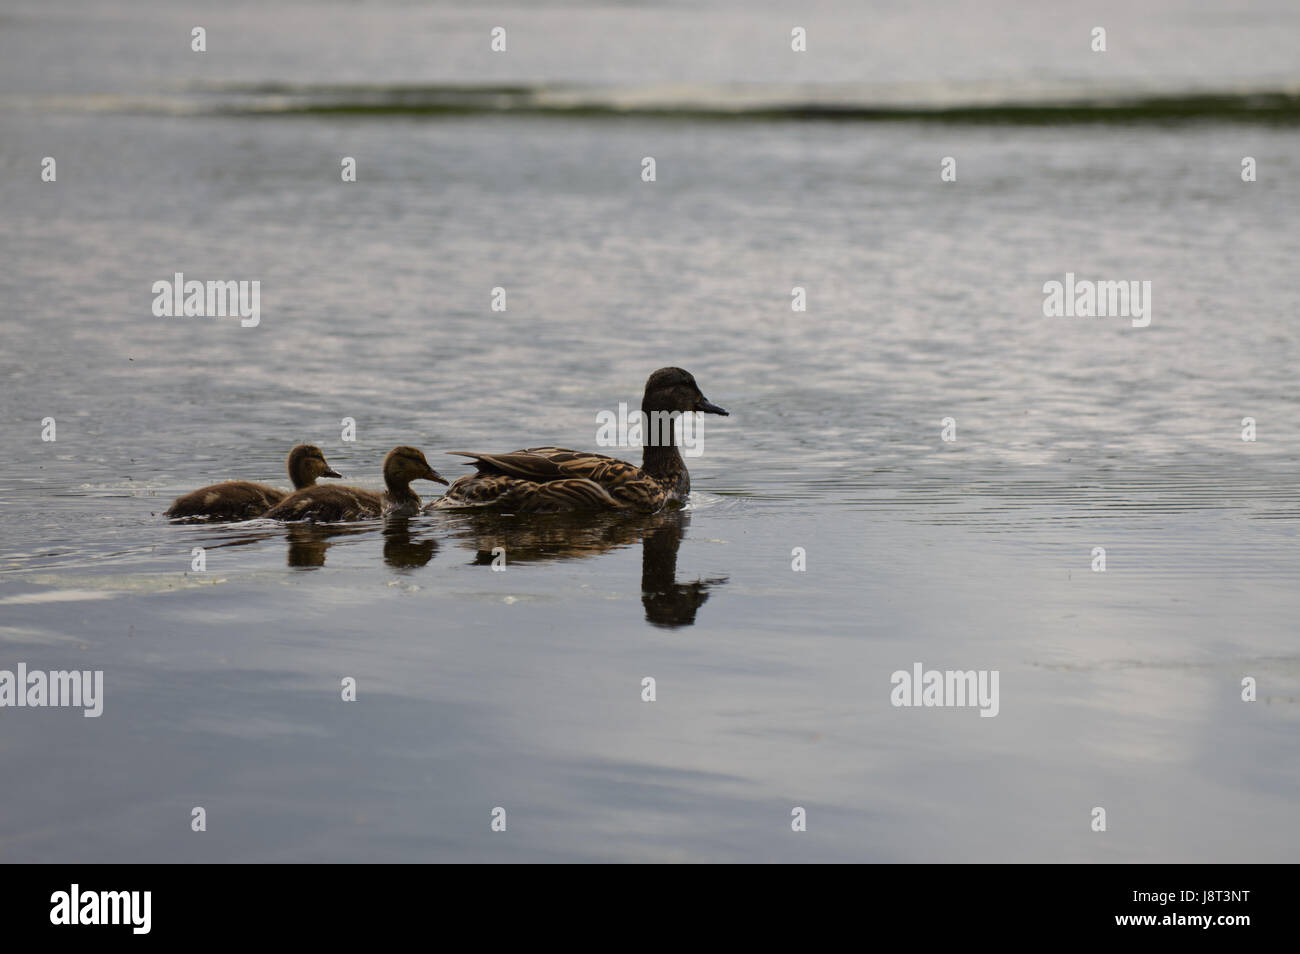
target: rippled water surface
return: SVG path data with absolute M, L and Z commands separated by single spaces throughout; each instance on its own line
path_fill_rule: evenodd
M 1197 117 L 1082 121 L 840 121 L 718 117 L 720 91 L 745 82 L 856 105 L 1146 93 L 1295 89 L 1300 17 L 1290 5 L 1113 7 L 1109 73 L 1061 24 L 1006 0 L 991 21 L 964 5 L 810 8 L 811 52 L 791 68 L 784 8 L 595 5 L 512 10 L 399 4 L 258 6 L 21 4 L 0 16 L 0 313 L 4 457 L 0 464 L 0 669 L 103 669 L 105 712 L 0 708 L 0 860 L 1296 861 L 1300 763 L 1296 329 L 1300 143 L 1290 107 L 1260 120 L 1241 99 Z M 444 452 L 555 444 L 596 450 L 596 412 L 638 402 L 646 374 L 663 364 L 687 367 L 730 418 L 707 418 L 687 511 L 650 517 L 501 517 L 449 513 L 344 526 L 170 525 L 160 515 L 175 495 L 223 478 L 284 482 L 283 455 L 295 442 L 316 442 L 348 482 L 379 489 L 383 453 L 413 443 L 449 478 L 465 466 Z M 152 283 L 173 276 L 261 281 L 261 323 L 152 316 Z M 1044 318 L 1042 285 L 1065 275 L 1152 282 L 1152 320 Z M 890 674 L 924 667 L 1000 671 L 1000 712 L 893 707 Z M 426 108 L 447 85 L 578 83 L 602 109 Z M 210 20 L 207 58 L 186 53 L 189 26 Z M 482 52 L 498 19 L 512 29 L 508 56 Z M 686 107 L 615 115 L 630 95 Z M 357 158 L 358 182 L 339 181 L 340 156 Z M 39 182 L 42 156 L 57 157 L 57 183 Z M 941 157 L 957 158 L 958 181 L 939 181 Z M 790 831 L 791 807 L 807 808 L 807 832 Z M 1241 182 L 1241 157 L 1257 159 L 1258 182 Z M 641 157 L 656 157 L 657 181 L 641 182 Z M 207 809 L 208 831 L 190 831 L 192 807 Z M 1108 831 L 1089 830 L 1093 807 L 1106 807 Z M 807 312 L 791 311 L 792 287 L 807 289 Z M 1258 702 L 1240 700 L 1245 676 L 1258 680 Z M 424 90 L 414 111 L 393 83 Z M 507 832 L 490 831 L 494 807 L 507 809 Z M 495 286 L 507 289 L 508 311 L 489 309 Z

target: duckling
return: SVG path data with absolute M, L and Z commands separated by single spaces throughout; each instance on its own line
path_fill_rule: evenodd
M 666 442 L 650 440 L 644 448 L 641 468 L 619 459 L 555 447 L 536 447 L 505 454 L 452 453 L 472 458 L 478 471 L 458 478 L 428 509 L 490 508 L 521 513 L 544 513 L 586 510 L 625 510 L 651 514 L 667 506 L 682 506 L 691 490 L 688 471 L 677 447 L 675 434 L 669 425 Z M 691 374 L 677 367 L 657 369 L 647 380 L 641 408 L 652 422 L 654 412 L 682 413 L 690 411 L 728 416 L 729 412 L 705 399 Z
M 177 498 L 164 515 L 173 519 L 247 520 L 256 518 L 288 496 L 289 492 L 266 485 L 245 481 L 229 481 L 207 486 Z M 313 487 L 318 477 L 340 478 L 342 476 L 328 466 L 322 451 L 314 445 L 302 444 L 293 447 L 287 458 L 286 469 L 295 490 Z
M 419 478 L 448 484 L 429 464 L 421 451 L 411 446 L 397 446 L 385 456 L 383 471 L 387 492 L 382 494 L 361 488 L 342 486 L 318 486 L 296 491 L 262 514 L 266 518 L 284 521 L 313 520 L 319 522 L 338 522 L 386 516 L 412 516 L 419 513 L 420 499 L 410 488 L 410 482 Z

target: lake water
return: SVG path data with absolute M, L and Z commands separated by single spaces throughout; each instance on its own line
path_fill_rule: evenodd
M 230 4 L 10 2 L 0 16 L 1 275 L 0 670 L 103 670 L 103 716 L 72 709 L 0 708 L 0 861 L 1292 861 L 1300 859 L 1300 688 L 1296 389 L 1300 183 L 1300 8 L 1289 2 L 1114 4 L 1060 15 L 1036 3 L 812 4 L 795 16 L 782 4 L 572 4 L 496 9 L 478 4 Z M 295 442 L 315 442 L 350 483 L 376 488 L 385 451 L 413 443 L 449 478 L 465 471 L 449 450 L 503 451 L 542 443 L 596 450 L 596 413 L 637 402 L 650 370 L 684 366 L 730 418 L 707 417 L 688 511 L 645 518 L 436 515 L 334 528 L 171 525 L 159 515 L 175 495 L 229 477 L 284 483 L 283 456 Z M 154 317 L 153 282 L 186 278 L 261 281 L 261 320 Z M 1151 320 L 1044 317 L 1044 282 L 1079 279 L 1151 281 Z M 891 705 L 892 673 L 925 669 L 998 671 L 999 711 Z M 790 51 L 790 29 L 803 21 L 809 52 Z M 1095 25 L 1108 27 L 1108 52 L 1088 49 Z M 494 25 L 507 27 L 507 53 L 488 49 Z M 208 52 L 190 51 L 192 26 L 206 26 Z M 340 181 L 342 156 L 357 159 L 357 182 Z

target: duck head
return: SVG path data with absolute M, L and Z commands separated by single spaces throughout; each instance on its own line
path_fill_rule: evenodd
M 669 367 L 659 369 L 651 374 L 647 381 L 641 409 L 648 414 L 654 412 L 699 412 L 729 416 L 729 412 L 707 400 L 699 389 L 693 376 L 681 368 Z
M 445 484 L 449 483 L 430 466 L 424 454 L 417 448 L 403 445 L 396 447 L 386 455 L 383 466 L 383 472 L 386 484 L 391 488 L 398 487 L 407 487 L 412 480 L 423 479 Z
M 286 465 L 288 473 L 296 490 L 313 486 L 318 477 L 340 478 L 341 476 L 328 465 L 322 451 L 314 445 L 301 444 L 294 447 L 289 453 Z

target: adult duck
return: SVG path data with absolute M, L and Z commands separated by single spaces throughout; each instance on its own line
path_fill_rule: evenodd
M 173 519 L 246 520 L 256 518 L 289 496 L 289 492 L 263 484 L 245 481 L 229 481 L 207 486 L 177 498 L 164 515 Z M 322 451 L 314 445 L 300 444 L 291 449 L 286 461 L 286 469 L 295 491 L 315 486 L 318 477 L 337 478 L 341 476 L 328 465 Z
M 397 446 L 386 455 L 383 465 L 386 492 L 380 493 L 356 487 L 338 486 L 318 486 L 296 491 L 262 514 L 264 518 L 286 521 L 342 522 L 385 516 L 413 516 L 419 512 L 420 499 L 409 486 L 417 478 L 448 484 L 429 464 L 421 451 L 411 446 Z
M 452 452 L 473 459 L 477 472 L 458 478 L 428 509 L 488 508 L 519 513 L 618 510 L 649 513 L 684 504 L 690 491 L 690 477 L 676 442 L 671 417 L 690 411 L 727 416 L 729 412 L 705 399 L 691 373 L 674 367 L 658 369 L 647 379 L 641 410 L 652 425 L 668 415 L 668 426 L 648 435 L 641 467 L 616 458 L 555 447 L 535 447 L 504 454 Z

